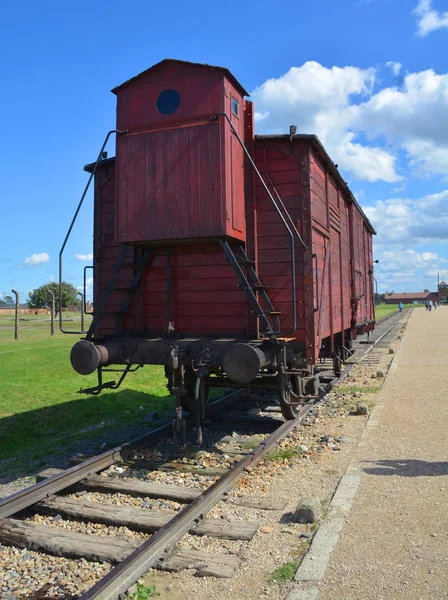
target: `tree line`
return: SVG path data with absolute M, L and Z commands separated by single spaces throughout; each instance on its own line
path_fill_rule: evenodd
M 29 308 L 42 308 L 51 309 L 52 303 L 52 293 L 54 294 L 55 302 L 55 314 L 57 315 L 60 309 L 59 302 L 60 302 L 59 285 L 57 282 L 50 282 L 39 287 L 29 292 L 29 299 L 25 302 Z M 62 282 L 62 309 L 66 308 L 69 306 L 78 306 L 81 301 L 78 291 L 72 284 L 66 282 Z

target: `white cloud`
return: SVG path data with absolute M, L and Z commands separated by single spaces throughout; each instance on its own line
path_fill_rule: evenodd
M 422 292 L 425 288 L 435 292 L 437 285 L 437 273 L 448 272 L 448 261 L 434 252 L 419 252 L 414 249 L 406 248 L 401 245 L 394 245 L 385 250 L 380 248 L 374 250 L 375 258 L 380 262 L 375 267 L 375 277 L 378 283 L 379 291 L 412 292 Z
M 388 67 L 391 71 L 394 76 L 397 77 L 400 73 L 402 66 L 402 64 L 398 62 L 393 61 L 390 61 L 386 62 L 386 67 Z
M 434 242 L 448 243 L 448 189 L 439 193 L 428 195 L 416 200 L 401 198 L 395 198 L 377 201 L 373 206 L 364 207 L 365 212 L 378 232 L 374 242 L 376 246 L 391 244 L 401 244 L 405 246 Z
M 380 179 L 389 182 L 395 182 L 403 179 L 395 172 L 395 167 L 396 159 L 389 153 L 378 147 L 368 147 L 352 141 L 355 137 L 355 133 L 349 132 L 345 135 L 344 141 L 335 147 L 335 153 L 339 162 L 343 168 L 351 171 L 356 178 L 374 182 Z
M 400 181 L 401 177 L 395 171 L 396 158 L 386 150 L 380 147 L 363 145 L 356 140 L 356 135 L 349 125 L 353 117 L 349 109 L 354 102 L 371 97 L 377 71 L 373 68 L 365 69 L 349 66 L 327 68 L 311 60 L 299 67 L 293 67 L 281 77 L 270 79 L 255 89 L 252 95 L 257 106 L 256 121 L 260 124 L 259 129 L 267 133 L 282 133 L 289 130 L 291 124 L 297 125 L 298 132 L 316 134 L 342 169 L 350 171 L 358 178 L 373 182 L 381 179 L 390 182 Z
M 299 133 L 313 133 L 319 137 L 333 159 L 341 169 L 352 173 L 356 178 L 372 182 L 379 180 L 396 183 L 404 178 L 398 171 L 397 158 L 400 149 L 407 160 L 407 170 L 417 177 L 426 178 L 435 175 L 448 176 L 448 73 L 438 74 L 431 69 L 415 73 L 406 74 L 399 85 L 376 90 L 377 70 L 347 66 L 327 68 L 316 62 L 306 62 L 300 67 L 293 67 L 282 76 L 270 79 L 254 90 L 253 95 L 257 108 L 257 133 L 286 133 L 291 124 L 296 124 Z M 401 63 L 390 61 L 385 64 L 395 75 L 401 72 Z
M 37 267 L 50 261 L 50 257 L 47 253 L 43 252 L 43 253 L 34 254 L 29 257 L 26 257 L 19 266 L 24 267 Z
M 434 31 L 443 28 L 448 28 L 448 11 L 442 13 L 434 9 L 432 5 L 432 0 L 419 0 L 417 5 L 412 13 L 416 16 L 417 20 L 418 35 L 423 37 Z
M 386 88 L 373 95 L 368 101 L 349 107 L 352 117 L 350 124 L 355 130 L 364 132 L 371 140 L 383 135 L 391 143 L 397 144 L 403 148 L 408 155 L 411 165 L 419 175 L 448 174 L 448 121 L 446 117 L 448 110 L 448 73 L 440 75 L 430 69 L 420 72 L 406 75 L 400 88 L 396 87 Z
M 78 260 L 83 261 L 91 261 L 93 258 L 93 253 L 90 253 L 86 254 L 76 254 L 75 256 Z
M 86 292 L 88 296 L 91 291 L 92 291 L 93 287 L 93 277 L 89 277 L 87 278 L 86 279 Z M 76 289 L 81 292 L 85 291 L 84 290 L 84 286 L 83 285 L 79 285 Z

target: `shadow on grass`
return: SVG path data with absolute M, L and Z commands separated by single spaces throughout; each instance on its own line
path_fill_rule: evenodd
M 407 460 L 391 460 L 369 461 L 363 461 L 376 466 L 364 468 L 364 472 L 371 475 L 396 475 L 404 477 L 417 477 L 422 476 L 426 477 L 433 476 L 444 476 L 448 475 L 448 462 L 433 462 L 413 459 Z
M 174 408 L 174 400 L 168 395 L 153 395 L 143 392 L 131 390 L 124 390 L 93 397 L 77 398 L 63 403 L 5 417 L 0 420 L 0 484 L 4 484 L 18 479 L 33 476 L 39 471 L 49 467 L 66 468 L 69 457 L 77 453 L 98 453 L 130 440 L 156 427 L 160 420 L 165 420 Z

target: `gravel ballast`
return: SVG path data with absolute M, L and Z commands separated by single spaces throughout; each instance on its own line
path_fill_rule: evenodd
M 321 503 L 322 520 L 338 482 L 351 460 L 354 450 L 367 422 L 367 415 L 356 415 L 357 402 L 364 401 L 371 406 L 375 388 L 384 383 L 375 377 L 379 366 L 385 374 L 393 357 L 386 350 L 380 365 L 370 366 L 358 365 L 338 389 L 328 395 L 323 404 L 304 420 L 302 427 L 280 443 L 274 455 L 247 472 L 227 501 L 219 503 L 207 516 L 214 518 L 260 522 L 259 530 L 250 543 L 187 535 L 178 544 L 178 548 L 191 548 L 221 554 L 233 554 L 243 560 L 233 579 L 196 578 L 194 568 L 177 574 L 150 571 L 145 580 L 155 584 L 160 600 L 222 600 L 230 598 L 245 600 L 263 598 L 282 600 L 292 585 L 290 581 L 270 581 L 271 575 L 287 563 L 297 565 L 307 548 L 317 525 L 294 523 L 294 511 L 302 497 L 318 497 Z M 23 560 L 22 550 L 1 547 L 0 591 L 22 598 L 31 597 L 28 592 L 38 590 L 38 584 L 51 586 L 45 598 L 76 597 L 108 571 L 109 565 L 68 560 L 37 553 L 32 554 L 32 565 Z M 154 475 L 129 467 L 119 474 L 111 467 L 109 476 L 138 477 L 157 483 L 174 483 L 204 490 L 216 480 L 214 476 L 160 472 Z M 121 495 L 86 492 L 81 499 L 95 502 L 140 507 L 174 514 L 182 506 L 177 503 L 146 498 L 127 498 Z M 84 533 L 144 538 L 128 529 L 77 523 L 62 518 L 46 517 L 30 517 L 34 522 L 45 523 L 56 528 L 65 528 Z M 239 505 L 238 501 L 245 497 L 275 502 L 284 501 L 285 510 L 263 510 Z M 219 467 L 232 461 L 234 457 L 208 453 L 202 457 L 205 467 Z M 248 450 L 243 445 L 229 442 L 233 450 Z M 60 583 L 52 573 L 67 575 Z M 24 564 L 24 574 L 18 571 L 16 564 Z M 37 572 L 38 583 L 32 581 Z
M 355 456 L 360 476 L 360 485 L 353 506 L 319 588 L 319 600 L 333 600 L 340 597 L 346 600 L 378 600 L 382 599 L 431 600 L 446 598 L 448 593 L 448 572 L 446 560 L 448 525 L 447 498 L 448 465 L 447 458 L 448 408 L 447 398 L 448 364 L 448 307 L 443 306 L 437 311 L 414 310 L 390 372 L 380 393 L 372 424 L 358 449 Z

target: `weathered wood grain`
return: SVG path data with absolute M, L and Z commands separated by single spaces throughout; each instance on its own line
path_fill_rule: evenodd
M 181 463 L 166 461 L 167 462 L 139 459 L 122 459 L 116 466 L 127 466 L 133 469 L 149 471 L 172 471 L 187 472 L 210 476 L 220 476 L 226 473 L 229 469 L 220 467 L 205 467 L 197 464 Z M 71 466 L 80 464 L 91 458 L 91 455 L 80 454 L 70 458 L 69 462 Z
M 152 533 L 170 521 L 174 514 L 166 513 L 154 510 L 98 503 L 62 497 L 53 497 L 39 503 L 33 507 L 37 512 L 52 515 L 59 514 L 74 520 L 89 521 L 115 526 L 124 526 L 141 532 Z M 258 523 L 251 523 L 242 521 L 230 522 L 220 519 L 207 518 L 191 529 L 190 533 L 196 535 L 205 535 L 224 539 L 241 540 L 251 540 L 258 528 Z
M 141 544 L 140 540 L 125 539 L 111 536 L 101 536 L 89 535 L 49 526 L 28 522 L 19 521 L 14 519 L 2 519 L 0 523 L 0 543 L 31 549 L 47 552 L 54 555 L 75 558 L 83 557 L 93 561 L 106 561 L 112 563 L 119 563 Z
M 262 510 L 284 510 L 286 506 L 286 501 L 280 500 L 260 500 L 248 497 L 240 497 L 238 498 L 233 498 L 229 504 L 235 504 L 239 506 L 244 506 Z
M 158 563 L 158 568 L 169 571 L 177 572 L 186 569 L 196 569 L 197 575 L 218 577 L 223 578 L 229 578 L 233 576 L 234 572 L 241 562 L 239 558 L 233 555 L 219 554 L 213 554 L 191 549 L 181 549 L 175 551 L 171 556 Z
M 108 493 L 120 493 L 138 497 L 145 497 L 167 499 L 183 503 L 187 503 L 191 502 L 201 494 L 200 490 L 172 485 L 160 484 L 136 480 L 128 479 L 105 477 L 97 475 L 91 475 L 79 483 L 88 490 L 97 491 Z M 48 469 L 38 474 L 37 481 L 41 481 L 57 474 L 62 470 L 54 469 Z

